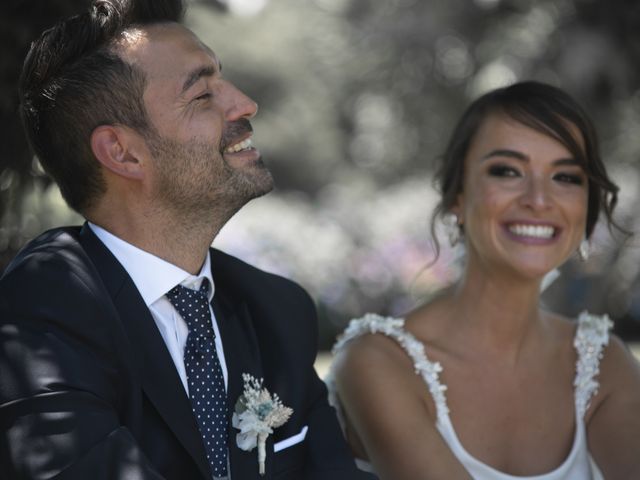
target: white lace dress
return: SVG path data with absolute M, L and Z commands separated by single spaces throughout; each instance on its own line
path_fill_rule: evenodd
M 437 414 L 436 426 L 448 446 L 475 480 L 599 480 L 603 478 L 588 451 L 584 416 L 590 401 L 597 391 L 599 384 L 596 378 L 599 372 L 599 363 L 609 339 L 609 333 L 612 323 L 607 316 L 596 316 L 583 312 L 579 317 L 574 343 L 577 353 L 576 373 L 574 381 L 576 426 L 573 445 L 569 454 L 563 463 L 557 468 L 543 475 L 527 476 L 514 476 L 499 471 L 480 461 L 467 452 L 459 440 L 450 419 L 445 393 L 447 388 L 438 378 L 442 370 L 440 363 L 429 361 L 423 344 L 404 328 L 404 319 L 385 317 L 374 314 L 368 314 L 361 318 L 352 320 L 333 348 L 334 355 L 341 351 L 350 341 L 362 335 L 378 333 L 386 335 L 397 342 L 412 360 L 416 373 L 422 377 L 435 403 Z M 326 379 L 330 401 L 337 410 L 340 421 L 344 427 L 344 417 L 336 391 L 333 368 Z M 369 463 L 358 460 L 359 467 L 364 470 L 373 471 Z

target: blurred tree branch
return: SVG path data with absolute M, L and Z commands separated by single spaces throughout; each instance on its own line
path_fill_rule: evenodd
M 0 9 L 1 13 L 0 18 L 0 130 L 3 136 L 0 151 L 0 248 L 0 268 L 0 272 L 23 240 L 18 224 L 6 224 L 9 218 L 15 222 L 16 217 L 15 213 L 21 211 L 21 202 L 25 193 L 37 183 L 47 185 L 51 181 L 35 168 L 31 153 L 24 135 L 18 113 L 18 96 L 17 87 L 23 61 L 31 43 L 42 31 L 53 25 L 61 18 L 75 14 L 87 5 L 87 0 L 11 0 Z

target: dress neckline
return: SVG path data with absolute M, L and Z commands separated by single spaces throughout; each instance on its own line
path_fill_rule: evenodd
M 422 371 L 427 370 L 423 375 L 430 391 L 442 392 L 441 398 L 435 401 L 437 416 L 436 425 L 441 434 L 448 437 L 450 441 L 454 443 L 460 454 L 464 456 L 466 461 L 473 464 L 476 468 L 491 474 L 491 478 L 498 478 L 502 480 L 522 479 L 533 480 L 541 480 L 560 475 L 571 468 L 575 457 L 579 453 L 579 448 L 584 436 L 584 427 L 583 420 L 578 414 L 577 399 L 574 391 L 574 411 L 575 425 L 571 450 L 559 466 L 545 473 L 525 476 L 515 476 L 502 471 L 480 460 L 469 452 L 462 443 L 459 438 L 449 414 L 450 410 L 444 393 L 448 388 L 446 384 L 440 380 L 440 375 L 444 370 L 440 362 L 434 362 L 429 359 L 424 344 L 405 328 L 405 318 L 398 318 L 402 323 L 396 324 L 402 336 L 406 336 L 408 344 L 418 344 L 423 348 L 412 348 L 411 352 L 407 351 L 414 362 L 416 369 Z
M 574 406 L 575 427 L 574 430 L 572 447 L 568 454 L 560 465 L 549 471 L 544 473 L 532 475 L 518 476 L 509 474 L 490 465 L 480 460 L 469 452 L 464 446 L 460 440 L 448 414 L 443 418 L 437 420 L 436 426 L 442 435 L 448 438 L 448 443 L 457 450 L 458 455 L 464 456 L 463 462 L 467 465 L 472 464 L 476 470 L 482 471 L 486 474 L 490 474 L 492 479 L 499 480 L 547 480 L 551 478 L 558 479 L 565 478 L 564 474 L 571 469 L 574 464 L 576 456 L 580 453 L 580 448 L 585 440 L 585 428 L 583 419 L 578 416 L 577 411 Z
M 410 332 L 405 330 L 405 318 L 385 317 L 375 314 L 368 314 L 361 318 L 352 321 L 342 336 L 336 343 L 333 350 L 334 355 L 355 337 L 368 333 L 381 333 L 396 340 L 412 360 L 417 374 L 420 374 L 427 385 L 436 406 L 436 426 L 449 445 L 464 457 L 464 464 L 472 464 L 474 468 L 491 476 L 490 478 L 502 480 L 543 480 L 560 479 L 566 473 L 570 471 L 586 440 L 584 417 L 590 401 L 597 391 L 599 384 L 595 378 L 599 372 L 599 364 L 604 346 L 608 343 L 608 332 L 612 325 L 607 315 L 595 316 L 583 311 L 579 316 L 573 342 L 577 353 L 576 370 L 574 381 L 574 409 L 575 425 L 572 448 L 563 462 L 556 468 L 546 473 L 529 476 L 514 476 L 501 471 L 481 461 L 469 453 L 459 439 L 449 416 L 449 410 L 446 399 L 447 386 L 440 381 L 440 373 L 444 370 L 440 363 L 429 360 L 423 343 Z

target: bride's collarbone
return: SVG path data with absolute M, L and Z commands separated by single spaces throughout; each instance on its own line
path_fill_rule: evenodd
M 450 419 L 460 442 L 470 455 L 482 462 L 506 473 L 525 476 L 542 474 L 556 469 L 567 457 L 573 445 L 576 425 L 573 408 L 538 408 L 528 403 L 513 407 L 516 402 L 509 399 L 499 400 L 493 404 L 483 401 L 475 395 L 472 402 L 450 404 Z
M 573 393 L 573 381 L 575 373 L 575 352 L 572 347 L 572 332 L 562 325 L 558 338 L 517 361 L 508 361 L 498 352 L 488 353 L 449 344 L 446 338 L 433 338 L 428 330 L 415 329 L 410 323 L 407 328 L 425 347 L 425 352 L 431 362 L 438 362 L 442 367 L 439 377 L 440 383 L 446 387 L 446 401 L 451 421 L 462 444 L 473 456 L 499 470 L 521 475 L 537 474 L 552 470 L 561 464 L 568 454 L 573 443 L 575 427 L 575 403 Z M 423 388 L 426 409 L 432 417 L 435 412 L 435 403 L 429 392 Z M 523 448 L 531 452 L 540 452 L 540 456 L 521 452 Z
M 536 365 L 527 372 L 521 372 L 522 377 L 510 375 L 508 369 L 501 369 L 487 365 L 476 364 L 465 369 L 461 365 L 459 371 L 452 368 L 442 371 L 443 381 L 447 386 L 447 402 L 451 421 L 462 445 L 475 457 L 499 470 L 521 475 L 539 474 L 552 470 L 561 464 L 568 454 L 573 443 L 575 428 L 575 403 L 573 393 L 571 372 L 559 368 L 551 369 L 547 366 Z M 524 452 L 538 452 L 530 455 Z

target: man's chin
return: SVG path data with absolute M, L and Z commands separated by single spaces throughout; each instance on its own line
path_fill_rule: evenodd
M 264 166 L 259 177 L 255 183 L 256 191 L 255 189 L 256 194 L 254 198 L 256 198 L 265 195 L 270 192 L 274 189 L 274 180 L 272 175 L 270 171 Z
M 274 186 L 274 182 L 272 174 L 262 160 L 260 159 L 249 167 L 245 167 L 241 173 L 237 178 L 238 181 L 237 188 L 243 191 L 246 195 L 248 200 L 262 196 L 273 190 Z

